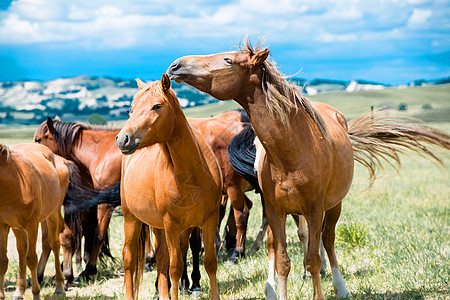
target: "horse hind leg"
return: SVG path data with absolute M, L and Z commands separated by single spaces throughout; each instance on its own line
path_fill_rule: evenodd
M 200 254 L 202 245 L 202 241 L 201 232 L 200 228 L 196 227 L 191 234 L 189 241 L 190 246 L 193 258 L 193 269 L 191 274 L 192 284 L 190 291 L 192 291 L 192 297 L 196 297 L 200 291 L 200 282 L 201 276 L 199 268 L 200 262 Z
M 245 195 L 241 189 L 232 187 L 227 190 L 233 209 L 235 222 L 237 230 L 236 241 L 236 246 L 234 251 L 232 255 L 227 261 L 236 264 L 238 261 L 239 257 L 245 257 L 245 248 L 246 236 L 249 214 L 252 203 Z
M 301 243 L 302 243 L 304 255 L 303 261 L 304 269 L 304 278 L 311 278 L 311 275 L 309 271 L 307 271 L 305 261 L 307 252 L 308 242 L 308 229 L 306 219 L 301 215 L 292 215 L 293 218 L 297 226 L 297 234 Z M 321 268 L 320 273 L 325 275 L 326 271 L 326 267 L 327 265 L 325 253 L 321 237 L 319 247 L 320 251 L 321 263 Z
M 63 257 L 62 269 L 64 277 L 64 287 L 66 291 L 71 283 L 72 283 L 74 278 L 73 273 L 72 259 L 74 252 L 74 240 L 73 235 L 71 231 L 64 222 L 64 228 L 63 232 L 59 234 L 60 243 L 62 247 Z
M 51 248 L 48 239 L 48 232 L 47 221 L 43 221 L 41 224 L 41 228 L 42 236 L 41 234 L 42 251 L 38 264 L 37 270 L 38 282 L 42 283 L 44 276 L 45 269 L 51 250 Z
M 16 289 L 13 295 L 13 299 L 22 299 L 26 288 L 26 274 L 27 260 L 29 259 L 28 254 L 30 251 L 28 243 L 28 237 L 26 232 L 20 229 L 14 229 L 13 227 L 13 231 L 16 238 L 16 245 L 18 253 L 19 259 L 19 267 L 16 286 Z M 36 290 L 38 295 L 40 290 L 41 289 L 34 289 L 33 285 L 33 295 Z M 36 259 L 36 265 L 37 263 L 37 257 Z M 28 253 L 26 252 L 28 248 Z M 37 277 L 36 280 L 37 283 Z
M 343 298 L 347 298 L 352 296 L 345 286 L 345 282 L 341 274 L 339 269 L 334 246 L 335 240 L 335 230 L 336 224 L 339 218 L 341 210 L 341 202 L 338 205 L 331 209 L 326 211 L 324 220 L 325 224 L 322 237 L 323 239 L 323 243 L 328 255 L 332 271 L 333 285 L 336 291 L 338 297 Z
M 9 226 L 3 223 L 0 223 L 0 300 L 4 300 L 5 299 L 4 288 L 4 284 L 5 274 L 7 270 L 8 266 L 7 247 L 8 238 L 9 230 Z
M 61 227 L 59 223 L 63 221 L 60 213 L 60 209 L 57 209 L 47 220 L 48 227 L 49 233 L 49 238 L 50 246 L 52 250 L 54 256 L 55 262 L 55 274 L 56 282 L 55 295 L 64 294 L 65 290 L 64 285 L 64 276 L 61 269 L 60 258 L 59 256 L 60 252 L 60 244 L 59 235 L 61 231 L 60 229 Z

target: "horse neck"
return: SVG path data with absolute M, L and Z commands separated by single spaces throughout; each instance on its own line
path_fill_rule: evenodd
M 304 164 L 309 154 L 314 152 L 320 142 L 324 141 L 317 127 L 312 119 L 306 111 L 300 106 L 297 111 L 292 111 L 289 120 L 289 124 L 286 126 L 279 121 L 272 118 L 266 104 L 266 97 L 261 88 L 255 88 L 252 95 L 247 95 L 241 99 L 235 99 L 246 111 L 257 136 L 265 149 L 269 159 L 278 169 L 289 171 L 296 170 L 298 166 Z
M 113 131 L 106 130 L 102 130 L 84 129 L 79 138 L 79 142 L 75 145 L 67 158 L 76 162 L 82 165 L 90 171 L 96 166 L 97 161 L 105 155 L 104 150 L 100 145 L 106 143 L 111 139 L 111 145 L 115 144 L 114 143 L 114 138 L 117 134 L 119 130 Z
M 172 136 L 164 143 L 166 144 L 169 157 L 174 167 L 175 176 L 184 182 L 195 178 L 194 174 L 197 172 L 205 173 L 205 167 L 207 165 L 197 141 L 197 139 L 180 107 L 179 109 L 175 108 L 176 118 L 176 123 L 173 130 Z

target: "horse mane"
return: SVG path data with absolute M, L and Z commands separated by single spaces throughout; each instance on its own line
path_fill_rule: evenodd
M 244 109 L 240 108 L 236 108 L 238 109 L 234 109 L 230 111 L 236 111 L 240 113 L 241 115 L 241 122 L 246 123 L 250 123 L 250 120 L 247 114 Z
M 83 131 L 86 130 L 112 131 L 116 129 L 109 129 L 99 128 L 78 123 L 70 122 L 66 122 L 58 120 L 53 120 L 53 127 L 54 131 L 52 133 L 54 137 L 56 143 L 58 147 L 58 154 L 64 156 L 70 154 L 71 150 L 78 145 L 80 141 L 80 137 Z M 47 122 L 45 122 L 37 129 L 41 131 L 43 126 L 47 126 Z
M 302 96 L 300 91 L 297 86 L 292 84 L 286 80 L 287 76 L 283 75 L 278 69 L 277 63 L 268 58 L 261 64 L 262 72 L 262 88 L 263 92 L 266 97 L 266 105 L 272 118 L 282 123 L 285 127 L 289 127 L 290 123 L 290 115 L 293 110 L 297 111 L 300 106 L 307 112 L 317 126 L 324 138 L 328 138 L 329 134 L 325 124 L 321 116 L 312 106 L 308 99 Z M 247 38 L 244 41 L 244 46 L 240 46 L 241 51 L 251 56 L 262 49 L 260 42 L 254 49 Z

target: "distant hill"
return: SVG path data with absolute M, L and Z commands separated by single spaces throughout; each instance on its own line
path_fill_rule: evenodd
M 94 113 L 98 113 L 110 120 L 118 120 L 127 118 L 127 112 L 133 97 L 137 90 L 136 81 L 116 78 L 88 76 L 84 75 L 70 78 L 62 78 L 44 82 L 38 81 L 22 81 L 0 82 L 0 123 L 7 123 L 34 124 L 44 121 L 49 116 L 58 115 L 69 121 L 85 121 L 88 116 Z M 362 80 L 346 81 L 323 79 L 315 79 L 311 81 L 300 78 L 290 78 L 291 83 L 297 84 L 306 95 L 314 95 L 322 93 L 340 91 L 352 92 L 362 90 L 379 90 L 390 86 L 390 85 Z M 195 107 L 219 101 L 185 84 L 173 84 L 173 88 L 183 108 Z M 428 86 L 449 83 L 450 77 L 433 80 L 416 80 L 403 86 Z

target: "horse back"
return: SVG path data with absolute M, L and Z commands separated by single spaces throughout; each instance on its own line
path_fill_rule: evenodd
M 50 149 L 42 145 L 34 144 L 19 144 L 11 147 L 11 158 L 8 169 L 10 173 L 8 177 L 10 181 L 15 181 L 8 186 L 2 187 L 6 194 L 3 204 L 3 210 L 7 210 L 7 203 L 14 205 L 10 207 L 14 210 L 14 218 L 10 218 L 12 223 L 18 222 L 25 219 L 32 218 L 36 221 L 40 222 L 46 219 L 53 211 L 59 207 L 61 193 L 60 188 L 60 183 L 56 169 L 54 156 Z M 15 225 L 20 227 L 20 223 Z

